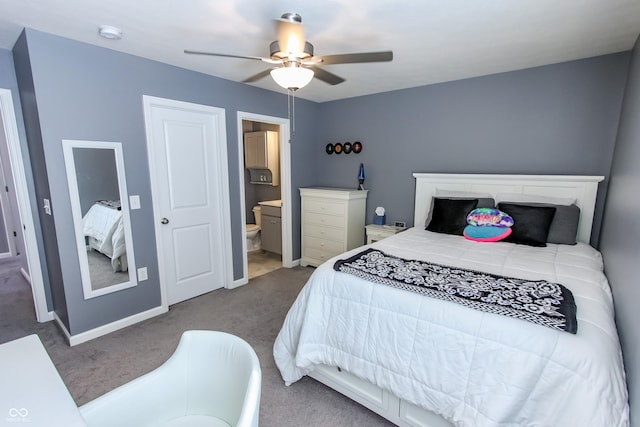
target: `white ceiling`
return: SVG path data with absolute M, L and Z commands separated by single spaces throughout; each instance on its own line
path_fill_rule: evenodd
M 387 50 L 394 50 L 394 60 L 388 63 L 327 65 L 325 69 L 347 79 L 343 84 L 332 86 L 317 80 L 297 92 L 298 97 L 320 102 L 436 83 L 589 57 L 631 49 L 640 31 L 640 0 L 408 0 L 392 2 L 385 0 L 13 0 L 0 0 L 0 48 L 11 50 L 23 26 L 239 82 L 269 66 L 258 61 L 183 54 L 184 49 L 266 57 L 269 53 L 268 44 L 275 39 L 273 20 L 286 12 L 297 12 L 302 16 L 307 38 L 314 46 L 317 55 Z M 100 38 L 97 33 L 98 26 L 104 24 L 120 27 L 124 37 L 117 41 Z M 252 85 L 284 93 L 268 76 Z

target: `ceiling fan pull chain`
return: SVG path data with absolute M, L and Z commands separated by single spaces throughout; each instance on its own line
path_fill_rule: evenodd
M 287 90 L 288 94 L 287 95 L 288 115 L 290 123 L 290 134 L 289 143 L 291 143 L 295 134 L 295 92 L 291 89 Z

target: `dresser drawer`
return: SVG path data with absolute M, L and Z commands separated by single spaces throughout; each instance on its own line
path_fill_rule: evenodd
M 312 265 L 316 267 L 323 263 L 330 258 L 332 258 L 337 255 L 341 255 L 342 251 L 339 251 L 335 253 L 319 250 L 313 249 L 305 249 L 304 256 L 308 262 L 304 265 Z
M 310 245 L 307 238 L 305 240 L 305 244 L 304 251 L 305 257 L 316 259 L 322 262 L 326 261 L 328 259 L 340 254 L 344 252 L 343 248 L 341 244 L 336 244 L 333 242 L 325 241 L 325 246 L 320 246 Z
M 304 228 L 304 235 L 321 239 L 326 239 L 338 242 L 344 242 L 344 230 L 341 228 L 334 228 L 316 225 L 308 224 Z
M 340 241 L 337 242 L 335 241 L 305 236 L 304 239 L 304 244 L 305 250 L 317 249 L 330 252 L 335 254 L 340 253 L 344 251 L 344 244 Z
M 310 198 L 305 201 L 305 205 L 304 210 L 308 212 L 312 212 L 321 213 L 325 214 L 332 215 L 344 216 L 345 210 L 345 204 L 346 203 L 329 199 L 314 198 Z
M 304 226 L 313 225 L 329 226 L 334 227 L 343 228 L 345 221 L 344 217 L 310 212 L 306 212 L 304 216 Z

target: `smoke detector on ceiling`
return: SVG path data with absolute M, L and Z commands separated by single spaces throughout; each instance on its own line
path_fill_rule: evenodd
M 118 40 L 122 38 L 122 32 L 119 28 L 107 25 L 103 25 L 99 27 L 99 31 L 98 32 L 101 37 L 108 39 L 114 40 Z

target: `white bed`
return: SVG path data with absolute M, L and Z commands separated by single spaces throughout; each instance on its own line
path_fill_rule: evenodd
M 83 231 L 88 248 L 96 250 L 110 258 L 113 271 L 128 271 L 128 266 L 125 243 L 123 219 L 121 210 L 98 202 L 93 204 L 83 218 Z
M 416 180 L 415 228 L 369 245 L 388 254 L 507 276 L 561 283 L 573 292 L 577 308 L 578 331 L 575 335 L 524 321 L 475 310 L 453 303 L 423 296 L 333 271 L 333 265 L 337 259 L 359 252 L 359 248 L 328 261 L 316 270 L 290 310 L 274 345 L 274 357 L 286 384 L 292 384 L 304 375 L 309 375 L 352 398 L 398 425 L 409 426 L 512 426 L 535 425 L 625 426 L 629 424 L 626 386 L 609 285 L 603 273 L 601 255 L 588 244 L 599 177 L 414 174 Z M 462 237 L 429 232 L 422 229 L 436 189 L 490 193 L 513 193 L 574 198 L 581 211 L 577 246 L 549 244 L 544 249 L 502 242 L 492 243 L 471 242 Z

